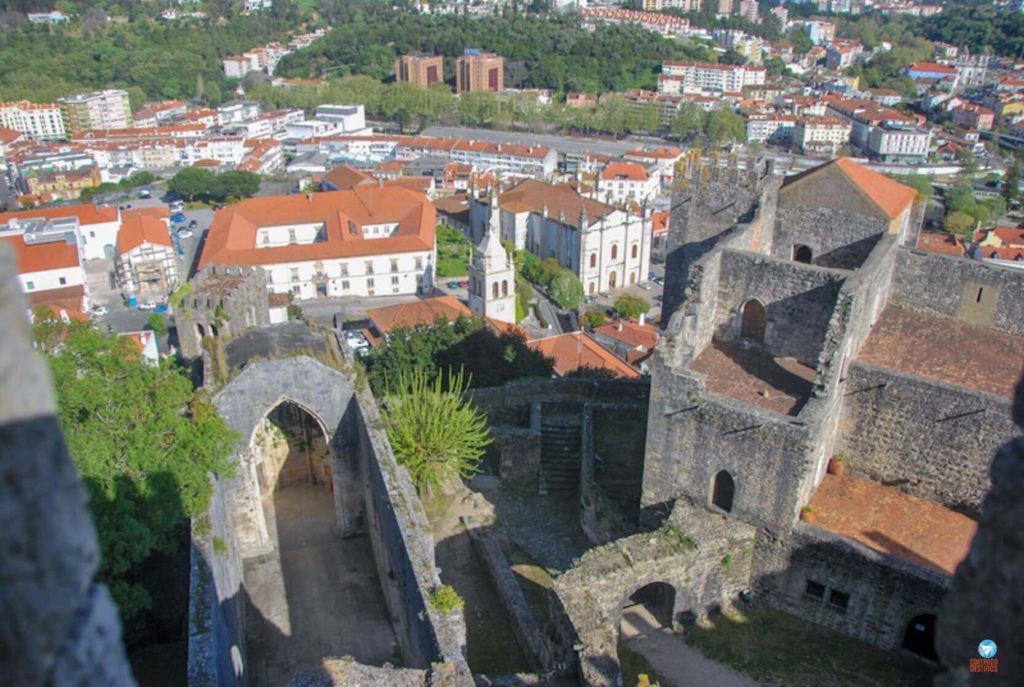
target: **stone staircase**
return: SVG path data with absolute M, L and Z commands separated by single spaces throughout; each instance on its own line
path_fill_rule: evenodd
M 579 483 L 581 463 L 581 426 L 563 418 L 555 417 L 541 421 L 541 453 L 539 483 L 539 493 L 544 494 L 577 492 Z

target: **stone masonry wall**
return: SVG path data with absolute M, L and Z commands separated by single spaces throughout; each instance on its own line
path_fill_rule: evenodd
M 649 513 L 644 518 L 682 495 L 700 504 L 709 503 L 713 479 L 720 470 L 727 470 L 736 484 L 732 517 L 777 531 L 785 530 L 794 522 L 801 504 L 802 478 L 812 470 L 813 452 L 808 429 L 802 422 L 777 415 L 743 403 L 705 393 L 696 380 L 669 371 L 657 364 L 652 389 L 651 412 L 648 419 L 647 445 L 643 481 L 642 507 Z
M 859 268 L 880 238 L 888 230 L 888 222 L 879 217 L 824 207 L 810 199 L 809 204 L 797 203 L 784 197 L 779 201 L 772 253 L 774 257 L 787 260 L 792 259 L 795 244 L 807 245 L 812 251 L 812 265 L 850 270 Z
M 1024 335 L 1024 270 L 1000 267 L 973 260 L 949 257 L 926 251 L 899 249 L 892 295 L 892 301 L 904 307 L 944 317 L 949 317 L 1016 335 Z
M 912 565 L 895 557 L 885 555 L 801 521 L 785 538 L 776 538 L 767 533 L 759 532 L 754 557 L 753 586 L 756 600 L 785 612 L 887 649 L 900 647 L 908 621 L 919 614 L 936 613 L 948 583 L 949 576 Z M 849 603 L 845 612 L 827 602 L 832 589 L 849 594 Z M 805 594 L 808 579 L 826 586 L 825 599 L 818 599 Z
M 812 364 L 817 360 L 845 274 L 789 261 L 770 258 L 757 254 L 728 250 L 723 252 L 715 317 L 715 338 L 729 340 L 739 339 L 742 306 L 751 298 L 757 298 L 765 306 L 767 323 L 765 346 L 773 355 L 793 357 Z
M 938 502 L 949 508 L 977 517 L 982 499 L 989 488 L 988 472 L 992 458 L 999 446 L 1011 439 L 1014 434 L 1009 401 L 984 393 L 951 386 L 859 363 L 852 363 L 845 387 L 837 452 L 846 455 L 848 469 L 856 474 L 899 487 L 910 494 Z
M 219 335 L 229 338 L 252 328 L 269 325 L 269 304 L 264 270 L 260 267 L 212 265 L 205 268 L 192 280 L 193 291 L 184 297 L 175 314 L 179 344 L 183 357 L 191 359 L 203 356 L 199 327 L 205 336 L 212 335 L 215 328 Z M 219 305 L 223 316 L 218 318 L 216 310 Z

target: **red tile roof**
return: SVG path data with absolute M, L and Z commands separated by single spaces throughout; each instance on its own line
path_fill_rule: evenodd
M 916 62 L 911 65 L 907 71 L 922 72 L 939 73 L 952 75 L 957 73 L 956 68 L 948 65 L 945 65 L 932 62 Z
M 640 346 L 647 350 L 653 349 L 657 345 L 658 336 L 657 329 L 649 324 L 640 324 L 631 320 L 621 319 L 615 322 L 611 322 L 594 329 L 595 332 L 623 342 L 630 346 Z
M 145 243 L 164 246 L 174 248 L 167 224 L 159 217 L 159 212 L 137 211 L 125 211 L 122 215 L 122 222 L 117 240 L 118 252 L 122 255 Z
M 868 169 L 848 158 L 843 157 L 823 164 L 785 179 L 782 187 L 787 187 L 823 172 L 827 173 L 831 169 L 839 170 L 860 192 L 890 219 L 896 219 L 912 205 L 917 195 L 916 191 L 885 176 Z
M 84 308 L 85 290 L 83 285 L 67 287 L 40 291 L 34 291 L 27 294 L 30 309 L 35 312 L 42 308 L 49 309 L 54 315 L 59 317 L 63 311 L 69 318 L 82 321 L 88 320 L 88 316 Z
M 19 274 L 24 275 L 51 270 L 79 267 L 80 261 L 77 244 L 58 241 L 30 244 L 26 244 L 21 234 L 11 234 L 0 238 L 10 246 L 15 254 Z
M 631 379 L 640 377 L 640 373 L 596 342 L 592 337 L 580 332 L 573 332 L 532 341 L 527 344 L 531 348 L 537 350 L 554 361 L 554 371 L 562 377 L 580 368 L 587 367 L 607 370 L 619 377 Z
M 0 224 L 4 224 L 13 219 L 51 219 L 73 217 L 77 217 L 80 224 L 85 225 L 117 221 L 117 208 L 108 206 L 98 206 L 91 204 L 78 204 L 51 208 L 46 208 L 4 213 L 0 214 Z
M 617 180 L 644 181 L 648 180 L 649 176 L 646 169 L 638 163 L 622 162 L 613 162 L 605 167 L 600 174 L 600 178 L 604 180 Z
M 245 200 L 218 211 L 210 227 L 199 265 L 199 270 L 208 264 L 272 264 L 433 250 L 437 211 L 425 196 L 400 187 L 386 186 L 382 188 L 360 187 L 351 190 L 303 195 L 273 196 Z M 321 242 L 261 248 L 255 244 L 259 227 L 320 222 L 324 224 L 327 239 Z M 397 233 L 391 237 L 366 239 L 361 228 L 364 224 L 398 223 Z
M 933 502 L 905 494 L 894 487 L 887 487 L 872 481 L 847 475 L 837 476 L 826 474 L 810 502 L 816 526 L 854 540 L 874 550 L 893 555 L 916 564 L 951 574 L 966 555 L 977 528 L 976 521 Z
M 473 317 L 472 311 L 450 294 L 386 307 L 369 309 L 366 314 L 382 334 L 387 334 L 397 329 L 431 325 L 439 315 L 449 321 L 454 321 L 460 317 Z
M 928 232 L 922 232 L 918 239 L 917 247 L 924 250 L 957 257 L 964 257 L 966 253 L 966 249 L 962 239 L 956 236 L 948 234 Z

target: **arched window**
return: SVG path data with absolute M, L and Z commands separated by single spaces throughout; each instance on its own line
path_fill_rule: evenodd
M 588 292 L 591 296 L 592 295 L 596 292 L 596 286 L 595 282 L 592 281 L 589 283 Z
M 631 251 L 631 258 L 635 260 L 638 256 L 638 246 L 635 242 L 632 246 Z
M 760 343 L 763 343 L 765 339 L 766 323 L 766 316 L 765 309 L 762 303 L 756 299 L 751 299 L 744 304 L 742 311 L 741 334 L 742 338 Z
M 722 470 L 715 475 L 712 487 L 712 504 L 726 512 L 731 512 L 733 506 L 733 502 L 735 491 L 735 484 L 730 474 L 726 471 Z
M 613 260 L 617 259 L 617 244 L 613 244 L 611 247 L 611 251 L 610 256 L 611 260 Z
M 615 271 L 612 271 L 609 275 L 609 288 L 615 288 L 616 286 L 617 276 Z
M 498 282 L 493 282 L 492 285 L 492 297 L 496 299 L 498 296 L 499 289 Z
M 935 645 L 935 636 L 936 614 L 924 614 L 915 617 L 909 622 L 906 628 L 903 643 L 903 648 L 931 661 L 938 661 Z
M 590 256 L 589 264 L 590 268 L 596 268 L 597 264 L 597 257 L 596 253 L 592 253 Z
M 508 295 L 508 284 L 507 280 L 503 280 L 501 284 L 501 293 L 502 297 L 504 297 Z
M 813 257 L 813 253 L 810 247 L 802 244 L 796 244 L 793 248 L 793 260 L 801 263 L 810 264 Z

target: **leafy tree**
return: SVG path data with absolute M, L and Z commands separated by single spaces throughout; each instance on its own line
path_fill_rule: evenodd
M 147 320 L 147 328 L 154 332 L 158 337 L 163 338 L 167 336 L 168 330 L 167 324 L 164 315 L 157 313 L 152 313 Z
M 87 323 L 66 324 L 42 317 L 33 332 L 42 349 L 47 351 L 58 402 L 58 414 L 69 450 L 88 489 L 102 551 L 100 578 L 109 585 L 125 620 L 150 607 L 151 599 L 145 587 L 132 577 L 132 571 L 155 551 L 172 552 L 177 545 L 175 536 L 187 519 L 203 516 L 212 492 L 210 473 L 230 474 L 233 466 L 228 459 L 236 437 L 218 415 L 213 404 L 194 390 L 183 370 L 167 364 L 156 368 L 143 364 L 138 350 L 130 339 L 100 332 Z
M 468 381 L 462 371 L 455 373 L 449 370 L 446 384 L 440 375 L 430 375 L 420 369 L 400 375 L 384 396 L 383 418 L 388 437 L 397 461 L 407 468 L 421 493 L 426 493 L 455 479 L 473 476 L 486 448 L 492 441 L 485 416 L 465 397 Z
M 207 194 L 214 186 L 216 176 L 212 171 L 202 168 L 190 167 L 177 172 L 168 182 L 168 188 L 173 192 L 191 201 L 197 197 Z
M 260 179 L 257 174 L 245 171 L 232 170 L 216 175 L 211 188 L 205 194 L 221 200 L 236 198 L 242 198 L 251 196 L 258 192 L 260 185 Z
M 601 326 L 605 323 L 605 313 L 601 311 L 588 311 L 583 313 L 583 326 L 589 329 L 594 329 Z
M 615 310 L 621 315 L 628 318 L 637 318 L 642 314 L 646 314 L 650 309 L 650 303 L 644 298 L 627 293 L 617 297 L 614 303 Z
M 745 123 L 743 117 L 728 109 L 718 109 L 709 113 L 705 126 L 705 135 L 717 144 L 740 142 L 745 139 Z
M 944 220 L 944 225 L 947 231 L 966 237 L 972 237 L 976 223 L 976 219 L 970 214 L 960 211 L 954 211 L 947 214 Z
M 559 269 L 549 283 L 549 297 L 563 309 L 574 309 L 579 307 L 583 296 L 583 287 L 576 275 L 565 269 Z
M 1001 195 L 1008 206 L 1019 200 L 1020 196 L 1020 187 L 1021 167 L 1019 159 L 1013 156 L 1008 165 L 1002 183 Z
M 671 133 L 685 140 L 692 139 L 704 131 L 707 113 L 703 108 L 693 103 L 684 103 L 677 114 L 673 119 L 670 125 L 670 129 Z
M 920 194 L 929 198 L 933 197 L 934 189 L 931 180 L 927 176 L 919 174 L 913 174 L 909 175 L 899 175 L 895 177 L 895 180 L 902 184 L 910 187 L 914 189 Z

